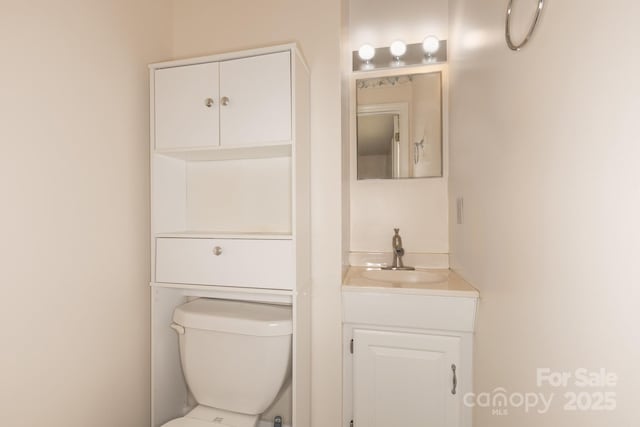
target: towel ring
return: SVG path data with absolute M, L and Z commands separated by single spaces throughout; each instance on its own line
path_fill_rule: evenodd
M 538 0 L 538 5 L 535 16 L 527 34 L 523 41 L 519 44 L 514 44 L 512 40 L 511 33 L 511 16 L 513 0 L 509 0 L 506 15 L 506 19 L 505 34 L 506 42 L 508 46 L 511 50 L 518 51 L 528 42 L 532 35 L 535 29 L 540 17 L 544 4 L 544 0 Z

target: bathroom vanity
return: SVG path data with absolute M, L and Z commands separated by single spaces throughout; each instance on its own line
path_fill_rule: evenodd
M 310 328 L 309 156 L 309 72 L 300 52 L 294 44 L 154 64 L 150 66 L 151 92 L 151 177 L 152 405 L 152 427 L 158 427 L 169 420 L 183 415 L 194 406 L 183 377 L 176 333 L 170 328 L 175 307 L 195 298 L 209 298 L 291 305 L 293 327 L 291 383 L 264 417 L 272 422 L 275 415 L 283 416 L 285 425 L 306 426 L 310 424 Z
M 352 266 L 346 274 L 342 289 L 343 331 L 343 426 L 416 426 L 471 427 L 471 409 L 463 404 L 464 395 L 472 391 L 472 348 L 478 292 L 454 272 L 447 269 L 406 271 L 388 271 L 377 268 L 356 267 Z

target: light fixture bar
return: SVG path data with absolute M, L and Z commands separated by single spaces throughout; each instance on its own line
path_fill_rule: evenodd
M 397 60 L 391 53 L 389 47 L 383 47 L 375 48 L 375 54 L 369 61 L 365 61 L 359 56 L 358 51 L 353 51 L 352 55 L 353 71 L 369 71 L 374 70 L 399 68 L 409 66 L 443 63 L 447 61 L 447 40 L 440 40 L 438 50 L 429 57 L 425 53 L 422 42 L 408 45 L 405 53 Z

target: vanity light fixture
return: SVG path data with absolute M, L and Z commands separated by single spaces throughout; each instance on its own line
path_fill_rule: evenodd
M 447 40 L 439 40 L 435 35 L 429 35 L 420 43 L 407 44 L 401 40 L 394 40 L 389 47 L 377 47 L 367 43 L 360 46 L 358 50 L 352 52 L 352 59 L 353 71 L 370 71 L 378 69 L 394 68 L 398 68 L 417 65 L 431 65 L 439 63 L 445 63 L 447 60 Z
M 405 54 L 407 50 L 407 46 L 405 42 L 400 40 L 395 40 L 397 41 L 392 42 L 389 49 L 391 54 L 396 62 L 399 62 L 401 57 Z
M 370 63 L 371 59 L 373 59 L 375 55 L 375 49 L 372 45 L 368 44 L 364 44 L 359 48 L 358 53 L 359 57 L 366 63 Z
M 436 36 L 430 35 L 423 40 L 422 47 L 427 57 L 432 57 L 432 55 L 438 51 L 440 46 L 440 41 Z

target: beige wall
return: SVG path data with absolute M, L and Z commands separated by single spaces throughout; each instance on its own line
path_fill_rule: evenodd
M 167 56 L 169 49 L 169 4 L 164 1 L 137 0 L 49 1 L 33 0 L 26 2 L 3 2 L 0 17 L 0 50 L 4 62 L 0 70 L 0 142 L 3 151 L 0 160 L 1 228 L 0 250 L 2 277 L 0 376 L 0 425 L 15 427 L 49 426 L 56 427 L 141 427 L 149 424 L 149 393 L 148 84 L 147 63 Z
M 351 105 L 351 66 L 352 50 L 349 44 L 350 38 L 349 28 L 350 16 L 350 5 L 348 0 L 341 0 L 342 12 L 341 53 L 341 142 L 342 149 L 341 156 L 341 189 L 342 195 L 341 204 L 342 240 L 341 244 L 342 254 L 342 267 L 343 273 L 346 273 L 349 265 L 350 237 L 351 232 L 350 227 L 350 187 L 351 155 L 350 151 L 351 125 L 350 114 L 345 113 L 350 111 Z
M 295 41 L 299 44 L 311 68 L 312 239 L 313 299 L 312 339 L 313 343 L 312 378 L 312 419 L 315 426 L 336 426 L 340 424 L 341 402 L 340 390 L 341 372 L 340 307 L 341 257 L 341 132 L 340 98 L 341 70 L 340 66 L 341 1 L 279 0 L 264 2 L 252 0 L 237 0 L 230 2 L 213 2 L 209 0 L 174 0 L 174 57 L 187 57 Z
M 519 53 L 510 52 L 503 41 L 505 2 L 480 2 L 473 0 L 453 0 L 451 11 L 451 200 L 464 196 L 465 224 L 452 227 L 452 265 L 481 290 L 475 353 L 475 390 L 482 393 L 502 386 L 510 392 L 556 392 L 552 411 L 546 415 L 526 414 L 515 408 L 506 416 L 492 416 L 489 409 L 475 410 L 475 427 L 604 426 L 640 425 L 637 388 L 640 383 L 640 285 L 640 186 L 638 113 L 640 109 L 640 47 L 637 36 L 638 2 L 623 0 L 614 5 L 594 0 L 547 2 L 542 21 L 533 41 Z M 598 392 L 604 389 L 582 389 L 572 386 L 551 390 L 536 387 L 536 368 L 573 372 L 576 368 L 605 369 L 618 375 L 617 396 L 617 410 L 610 412 L 564 412 L 564 392 Z
M 350 4 L 349 21 L 349 42 L 350 50 L 357 50 L 363 43 L 369 43 L 376 47 L 389 46 L 391 42 L 397 39 L 403 40 L 407 43 L 420 43 L 427 35 L 432 34 L 442 39 L 446 39 L 448 32 L 448 0 L 344 0 Z

